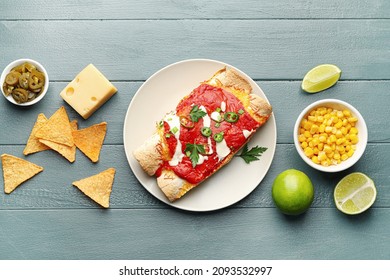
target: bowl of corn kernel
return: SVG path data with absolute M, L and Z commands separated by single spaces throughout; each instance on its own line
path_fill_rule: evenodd
M 368 133 L 366 124 L 362 116 L 356 108 L 346 102 L 336 99 L 323 99 L 315 102 L 305 108 L 301 113 L 296 121 L 294 128 L 294 144 L 299 154 L 307 164 L 318 170 L 326 172 L 338 172 L 346 169 L 350 167 L 358 161 L 364 152 L 367 144 Z

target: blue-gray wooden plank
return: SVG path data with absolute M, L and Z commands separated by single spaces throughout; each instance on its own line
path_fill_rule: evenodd
M 180 60 L 194 58 L 209 58 L 219 60 L 238 67 L 254 79 L 271 80 L 300 80 L 309 69 L 321 63 L 333 63 L 339 66 L 343 71 L 342 79 L 390 79 L 390 62 L 388 58 L 390 54 L 390 20 L 210 20 L 146 20 L 132 21 L 124 20 L 102 21 L 0 21 L 0 48 L 2 52 L 0 59 L 0 68 L 4 67 L 12 60 L 26 56 L 40 61 L 47 69 L 52 80 L 72 80 L 76 74 L 88 64 L 93 63 L 111 80 L 145 80 L 156 71 L 167 65 Z M 33 42 L 34 47 L 26 49 L 26 42 Z
M 121 0 L 99 1 L 90 0 L 86 1 L 73 0 L 67 1 L 35 0 L 21 0 L 17 1 L 9 0 L 3 0 L 0 7 L 0 19 L 17 19 L 21 20 L 32 19 L 159 19 L 184 19 L 200 18 L 209 19 L 232 18 L 263 18 L 267 19 L 292 18 L 389 18 L 390 3 L 386 0 L 367 0 L 348 1 L 330 0 L 326 1 L 318 0 L 297 0 L 293 1 L 286 0 L 270 1 L 242 0 L 238 2 L 233 0 L 226 0 L 222 2 L 206 0 L 185 0 L 177 1 L 157 0 L 131 1 Z
M 113 166 L 117 171 L 111 196 L 111 208 L 125 208 L 129 209 L 146 208 L 163 208 L 167 207 L 152 196 L 143 188 L 132 173 L 125 156 L 123 146 L 119 145 L 104 145 L 99 162 L 95 164 L 90 162 L 81 152 L 77 151 L 76 160 L 72 165 L 54 151 L 46 151 L 26 157 L 26 159 L 44 167 L 44 171 L 22 185 L 9 195 L 0 192 L 0 209 L 32 209 L 91 208 L 99 208 L 99 206 L 85 196 L 76 188 L 72 186 L 72 182 L 95 174 Z M 246 198 L 239 203 L 232 206 L 233 208 L 250 207 L 260 208 L 265 207 L 274 207 L 271 194 L 272 183 L 276 176 L 285 169 L 294 168 L 304 171 L 311 179 L 315 187 L 315 197 L 312 208 L 335 208 L 333 197 L 333 190 L 339 180 L 351 172 L 362 172 L 367 174 L 375 181 L 378 192 L 378 196 L 373 208 L 390 207 L 390 193 L 388 189 L 390 178 L 387 165 L 382 163 L 388 162 L 390 147 L 390 143 L 386 144 L 369 144 L 365 153 L 358 163 L 346 171 L 331 174 L 315 171 L 300 158 L 292 144 L 281 144 L 277 145 L 275 157 L 268 174 L 255 190 Z M 22 157 L 23 146 L 8 146 L 0 145 L 0 154 L 7 153 Z M 3 178 L 0 178 L 0 185 L 3 185 Z M 239 157 L 233 160 L 241 160 Z
M 196 214 L 170 209 L 144 210 L 72 210 L 0 211 L 0 259 L 337 259 L 390 259 L 390 240 L 387 221 L 390 216 L 390 209 L 371 209 L 360 216 L 347 216 L 334 209 L 311 209 L 305 214 L 298 217 L 287 217 L 272 208 L 259 208 L 255 209 L 233 209 L 204 214 Z

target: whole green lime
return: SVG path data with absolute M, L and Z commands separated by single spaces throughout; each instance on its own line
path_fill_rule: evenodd
M 282 213 L 289 215 L 298 215 L 306 211 L 310 206 L 313 200 L 314 196 L 314 189 L 311 181 L 309 177 L 304 173 L 298 170 L 293 169 L 289 169 L 280 173 L 275 179 L 272 188 L 272 196 L 276 206 L 280 209 Z

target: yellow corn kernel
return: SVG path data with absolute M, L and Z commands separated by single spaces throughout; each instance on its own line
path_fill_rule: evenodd
M 317 121 L 317 117 L 313 115 L 316 114 L 314 112 L 313 110 L 310 114 L 312 113 L 314 114 L 309 116 L 308 115 L 308 120 L 312 122 L 316 122 Z
M 306 142 L 302 142 L 301 145 L 301 146 L 304 150 L 307 146 L 308 148 L 308 143 Z
M 356 127 L 352 127 L 349 132 L 351 134 L 358 134 L 358 129 Z
M 332 143 L 336 142 L 337 140 L 336 136 L 335 135 L 331 135 L 329 138 Z
M 335 137 L 338 138 L 342 138 L 343 136 L 343 132 L 342 134 L 341 130 L 337 130 L 335 134 Z
M 326 134 L 327 133 L 331 133 L 332 131 L 332 127 L 330 126 L 326 126 L 325 129 Z
M 318 115 L 320 116 L 317 116 L 317 122 L 318 122 L 322 123 L 324 120 L 323 116 L 322 115 Z
M 352 149 L 351 146 L 352 145 L 346 145 L 345 147 L 345 151 L 348 152 Z
M 349 117 L 348 120 L 349 123 L 354 123 L 358 121 L 359 120 L 355 117 Z
M 339 146 L 336 146 L 336 150 L 341 154 L 344 154 L 345 152 L 345 147 L 341 145 L 337 145 Z
M 339 117 L 340 119 L 344 117 L 344 115 L 342 111 L 337 111 L 336 116 L 337 114 L 338 119 Z
M 325 143 L 327 141 L 327 137 L 323 135 L 321 135 L 320 137 L 319 135 L 319 140 L 321 143 Z
M 321 161 L 321 165 L 326 167 L 330 165 L 329 161 L 327 160 L 323 160 L 325 161 Z
M 347 128 L 344 126 L 345 127 L 341 127 L 340 130 L 344 136 L 345 135 L 349 132 L 348 131 Z
M 344 143 L 346 140 L 343 136 L 342 138 L 338 138 L 336 141 L 336 145 L 340 145 Z
M 327 158 L 326 153 L 324 151 L 320 151 L 318 155 L 318 160 L 321 162 L 326 160 Z
M 333 156 L 333 159 L 337 160 L 341 158 L 341 157 L 339 153 L 335 152 Z
M 310 129 L 312 125 L 313 124 L 309 121 L 307 121 L 303 126 L 304 129 L 306 130 L 310 130 Z
M 312 136 L 309 131 L 305 131 L 304 134 L 304 135 L 306 138 L 310 138 Z
M 313 124 L 310 130 L 310 133 L 313 134 L 317 133 L 319 128 L 317 125 Z
M 343 113 L 345 117 L 347 117 L 351 116 L 351 112 L 348 110 L 346 109 L 341 112 Z
M 342 156 L 341 154 L 341 160 L 344 161 L 348 159 L 348 155 L 347 154 L 343 154 Z
M 325 144 L 323 150 L 325 153 L 331 153 L 332 151 L 332 149 L 329 145 Z
M 358 142 L 358 136 L 355 134 L 351 134 L 350 136 L 351 144 L 357 144 Z
M 340 129 L 343 125 L 342 121 L 338 121 L 335 125 L 334 127 L 337 127 L 335 128 Z
M 325 125 L 322 124 L 319 126 L 319 130 L 317 130 L 321 133 L 323 133 L 325 130 Z
M 318 155 L 319 151 L 319 150 L 316 146 L 313 150 L 314 155 Z
M 311 141 L 313 144 L 313 146 L 318 146 L 318 145 L 320 142 L 317 136 L 315 139 L 314 137 L 312 141 Z
M 324 146 L 324 143 L 319 143 L 318 146 L 317 146 L 319 151 L 322 151 Z
M 305 130 L 304 128 L 300 128 L 299 131 L 300 134 L 303 134 Z
M 311 159 L 314 163 L 319 164 L 320 163 L 317 156 L 313 156 Z
M 312 157 L 314 153 L 313 154 L 313 149 L 310 147 L 308 147 L 304 149 L 304 152 L 306 156 L 310 158 Z
M 352 149 L 350 149 L 347 153 L 348 157 L 352 157 L 353 153 L 354 155 L 354 150 Z
M 306 141 L 306 137 L 302 134 L 301 133 L 298 137 L 298 141 L 302 143 L 302 142 Z

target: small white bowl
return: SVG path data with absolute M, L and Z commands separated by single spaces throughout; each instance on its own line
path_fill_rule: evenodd
M 307 164 L 316 169 L 325 172 L 338 172 L 346 169 L 350 167 L 356 163 L 364 153 L 367 143 L 368 136 L 368 132 L 366 124 L 362 116 L 356 108 L 346 102 L 336 99 L 324 99 L 313 103 L 305 108 L 300 114 L 296 121 L 294 128 L 294 142 L 296 149 L 301 157 Z M 359 140 L 356 145 L 356 149 L 354 153 L 351 157 L 337 165 L 324 166 L 315 163 L 309 158 L 305 155 L 303 150 L 298 139 L 299 131 L 300 124 L 302 120 L 309 112 L 319 107 L 328 107 L 339 110 L 348 109 L 352 114 L 352 115 L 358 119 L 356 126 L 358 130 L 358 134 Z
M 47 92 L 49 85 L 49 77 L 45 68 L 38 62 L 34 60 L 30 59 L 19 59 L 12 62 L 6 66 L 1 75 L 0 79 L 0 83 L 1 91 L 4 97 L 10 102 L 16 105 L 21 106 L 29 106 L 34 104 L 38 102 L 44 97 Z M 38 97 L 29 102 L 21 103 L 20 104 L 15 101 L 11 95 L 6 96 L 3 90 L 3 86 L 5 78 L 7 75 L 11 70 L 13 68 L 24 63 L 27 62 L 33 65 L 40 71 L 44 74 L 45 78 L 45 84 L 43 90 Z

